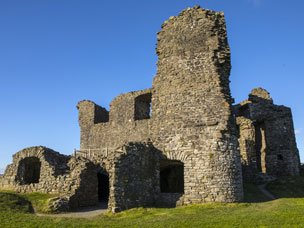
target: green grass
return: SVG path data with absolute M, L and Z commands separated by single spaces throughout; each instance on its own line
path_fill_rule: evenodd
M 184 207 L 180 207 L 173 209 L 145 209 L 143 208 L 133 209 L 113 215 L 108 214 L 95 217 L 96 218 L 83 219 L 39 217 L 21 210 L 11 211 L 0 211 L 0 227 L 4 228 L 8 227 L 12 228 L 16 227 L 32 228 L 37 227 L 60 227 L 64 228 L 71 227 L 139 227 L 167 228 L 174 227 L 178 228 L 181 227 L 216 227 L 271 227 L 275 228 L 290 227 L 304 227 L 304 218 L 303 214 L 304 208 L 304 199 L 282 199 L 261 203 L 221 204 L 215 204 L 195 205 Z
M 19 194 L 13 191 L 0 191 L 0 206 L 4 208 L 7 207 L 17 208 L 21 208 L 20 205 L 29 205 L 30 209 L 28 210 L 31 212 L 36 211 L 34 212 L 49 213 L 53 213 L 49 209 L 47 205 L 49 199 L 58 196 L 58 194 L 48 194 L 36 192 Z M 1 223 L 0 226 L 1 228 Z
M 300 198 L 303 190 L 298 190 L 294 192 L 292 198 L 283 198 L 271 201 L 258 191 L 257 186 L 245 184 L 245 201 L 251 203 L 219 204 L 210 204 L 194 205 L 170 209 L 160 208 L 141 208 L 133 209 L 112 215 L 113 214 L 105 214 L 91 218 L 68 218 L 38 217 L 31 213 L 31 202 L 37 206 L 41 205 L 47 200 L 49 196 L 39 193 L 23 194 L 14 194 L 11 192 L 0 192 L 0 228 L 17 228 L 21 227 L 28 228 L 36 228 L 40 227 L 49 228 L 58 227 L 62 228 L 75 227 L 79 228 L 88 227 L 107 227 L 116 228 L 120 227 L 131 228 L 143 228 L 147 227 L 156 228 L 178 228 L 185 227 L 198 228 L 196 227 L 209 228 L 243 227 L 250 228 L 283 228 L 288 227 L 297 228 L 304 227 L 304 198 Z M 269 190 L 273 190 L 277 194 L 286 195 L 286 191 L 290 193 L 288 185 L 301 187 L 304 182 L 303 178 L 286 179 L 282 182 L 274 182 L 269 186 Z
M 12 212 L 21 213 L 27 213 L 33 211 L 32 205 L 30 201 L 27 200 L 19 195 L 15 194 L 11 192 L 1 192 L 0 195 L 0 213 Z M 1 227 L 1 223 L 0 225 Z
M 31 202 L 33 207 L 36 212 L 48 213 L 52 213 L 47 205 L 48 204 L 48 200 L 51 198 L 58 196 L 58 194 L 48 194 L 36 192 L 34 192 L 30 193 L 22 194 L 23 197 L 27 200 Z
M 272 182 L 267 185 L 267 190 L 271 192 L 276 198 L 300 198 L 304 197 L 304 177 L 284 177 Z
M 244 190 L 244 202 L 251 203 L 265 202 L 270 200 L 269 198 L 262 193 L 259 189 L 257 185 L 246 183 L 243 184 Z

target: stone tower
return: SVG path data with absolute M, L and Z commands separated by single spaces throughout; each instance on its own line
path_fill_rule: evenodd
M 243 196 L 240 155 L 237 149 L 238 141 L 236 134 L 235 120 L 232 113 L 232 100 L 229 87 L 230 61 L 230 51 L 227 40 L 226 27 L 223 13 L 204 9 L 197 6 L 183 11 L 177 17 L 171 17 L 162 25 L 162 29 L 158 34 L 158 42 L 156 50 L 159 60 L 157 64 L 158 68 L 156 77 L 154 78 L 152 92 L 151 135 L 153 145 L 165 155 L 166 159 L 184 163 L 184 195 L 182 201 L 186 204 L 193 202 L 228 202 L 241 201 Z

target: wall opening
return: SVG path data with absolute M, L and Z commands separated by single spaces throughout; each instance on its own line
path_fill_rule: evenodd
M 97 174 L 98 182 L 98 198 L 100 202 L 108 202 L 109 198 L 109 176 L 105 174 L 101 173 L 99 173 Z
M 255 139 L 256 155 L 256 159 L 257 169 L 259 172 L 266 173 L 266 148 L 267 148 L 265 132 L 265 126 L 264 122 L 260 122 L 255 124 Z
M 152 95 L 151 93 L 147 93 L 139 96 L 135 98 L 135 112 L 134 114 L 135 120 L 139 120 L 148 119 L 150 118 L 151 107 L 151 103 Z
M 109 112 L 104 108 L 97 105 L 95 105 L 95 109 L 94 114 L 95 114 L 94 121 L 95 125 L 97 123 L 108 122 L 109 120 Z
M 18 173 L 19 174 L 17 174 L 20 181 L 20 184 L 26 184 L 39 183 L 40 175 L 41 163 L 38 157 L 28 157 L 23 159 L 19 162 Z
M 278 154 L 277 157 L 278 160 L 283 161 L 283 155 L 282 154 Z
M 160 163 L 160 189 L 162 193 L 184 193 L 184 165 L 182 162 L 175 160 L 161 160 Z

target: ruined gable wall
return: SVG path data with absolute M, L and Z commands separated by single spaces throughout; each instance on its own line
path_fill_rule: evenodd
M 184 161 L 185 188 L 184 203 L 213 201 L 220 202 L 230 202 L 242 200 L 242 185 L 240 155 L 237 149 L 238 144 L 235 132 L 235 125 L 231 110 L 231 104 L 232 100 L 229 88 L 230 60 L 230 51 L 227 41 L 226 27 L 223 13 L 216 12 L 195 7 L 192 9 L 184 10 L 177 17 L 172 17 L 162 25 L 162 29 L 158 34 L 157 53 L 159 57 L 157 75 L 154 79 L 153 84 L 151 123 L 151 135 L 154 146 L 165 154 L 168 159 Z
M 288 107 L 275 105 L 272 99 L 267 91 L 261 88 L 257 88 L 252 90 L 249 95 L 249 99 L 235 106 L 235 111 L 238 121 L 240 132 L 240 138 L 239 138 L 243 164 L 247 163 L 252 165 L 244 168 L 246 169 L 245 173 L 263 173 L 275 176 L 299 175 L 299 165 L 300 167 L 299 153 L 296 144 L 291 110 Z M 254 145 L 250 147 L 243 146 L 245 142 L 253 140 L 254 138 Z M 248 135 L 244 128 L 250 128 L 254 135 Z M 252 181 L 254 177 L 244 176 L 246 181 Z M 253 124 L 246 124 L 245 119 L 249 121 Z

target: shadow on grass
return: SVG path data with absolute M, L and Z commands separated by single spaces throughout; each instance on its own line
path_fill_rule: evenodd
M 244 202 L 251 203 L 255 203 L 271 201 L 272 199 L 263 194 L 263 192 L 259 189 L 258 185 L 248 183 L 244 183 L 243 185 L 244 191 Z
M 277 198 L 303 198 L 304 196 L 304 177 L 302 176 L 293 176 L 291 177 L 282 177 L 278 179 L 267 184 L 266 189 L 270 192 Z
M 34 209 L 33 208 L 32 203 L 23 197 L 17 194 L 12 193 L 8 192 L 0 192 L 0 211 L 13 211 L 27 213 L 34 213 Z
M 266 190 L 272 194 L 276 199 L 283 198 L 304 198 L 304 177 L 302 176 L 294 176 L 290 177 L 281 177 L 276 180 L 271 182 L 266 185 Z M 248 183 L 244 183 L 244 202 L 253 203 L 255 203 L 271 201 L 272 199 L 263 194 L 259 188 L 258 185 Z

